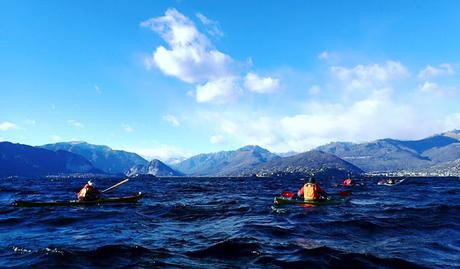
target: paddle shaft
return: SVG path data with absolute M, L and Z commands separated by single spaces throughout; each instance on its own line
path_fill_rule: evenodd
M 128 182 L 129 180 L 130 179 L 126 179 L 122 181 L 100 192 L 103 193 L 104 193 L 117 187 Z

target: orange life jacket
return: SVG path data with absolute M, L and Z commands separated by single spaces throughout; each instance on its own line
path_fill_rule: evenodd
M 84 201 L 96 200 L 100 198 L 100 194 L 98 190 L 94 187 L 89 185 L 90 184 L 86 184 L 79 192 L 77 195 L 78 199 Z
M 322 190 L 321 189 L 316 183 L 306 183 L 303 188 L 304 188 L 303 192 L 305 201 L 306 200 L 316 200 L 320 198 Z

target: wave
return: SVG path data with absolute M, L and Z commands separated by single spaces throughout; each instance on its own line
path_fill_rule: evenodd
M 421 265 L 399 258 L 381 258 L 370 254 L 354 253 L 349 253 L 340 251 L 324 246 L 310 249 L 301 248 L 294 251 L 289 255 L 278 257 L 270 255 L 259 257 L 255 262 L 256 264 L 273 265 L 283 268 L 312 268 L 316 267 L 321 268 L 410 268 L 428 268 Z
M 236 239 L 231 239 L 223 241 L 201 250 L 192 251 L 187 253 L 188 256 L 199 258 L 211 257 L 215 258 L 228 259 L 248 257 L 254 257 L 259 254 L 260 246 L 257 242 L 253 242 L 252 243 L 253 239 L 243 239 L 240 238 Z
M 168 250 L 163 248 L 152 250 L 136 245 L 132 246 L 126 245 L 106 245 L 93 250 L 69 249 L 51 246 L 37 251 L 32 251 L 26 248 L 14 246 L 12 250 L 20 255 L 24 258 L 24 255 L 29 256 L 27 260 L 28 264 L 20 263 L 15 265 L 22 266 L 44 268 L 63 267 L 64 264 L 66 268 L 78 268 L 115 267 L 119 268 L 124 267 L 145 267 L 147 268 L 161 266 L 180 267 L 180 264 L 169 263 L 162 261 L 173 256 Z

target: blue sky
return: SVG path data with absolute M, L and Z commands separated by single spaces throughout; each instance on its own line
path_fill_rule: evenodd
M 460 50 L 460 4 L 454 1 L 137 1 L 0 1 L 0 140 L 35 145 L 64 141 L 79 140 L 137 152 L 149 158 L 157 157 L 164 160 L 170 157 L 234 149 L 249 144 L 257 144 L 275 152 L 304 151 L 331 141 L 348 141 L 359 142 L 388 137 L 403 139 L 415 139 L 452 129 L 460 129 L 460 88 L 459 84 Z

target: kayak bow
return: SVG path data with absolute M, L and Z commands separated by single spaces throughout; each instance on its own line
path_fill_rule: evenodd
M 66 201 L 50 201 L 46 202 L 34 201 L 16 201 L 12 204 L 16 206 L 29 207 L 54 206 L 70 206 L 89 205 L 109 203 L 134 203 L 144 196 L 144 193 L 140 192 L 138 194 L 131 196 L 122 197 L 102 198 L 97 200 L 91 201 L 70 200 Z
M 316 200 L 303 200 L 291 199 L 283 197 L 275 197 L 274 199 L 274 203 L 278 205 L 298 204 L 301 205 L 336 205 L 344 203 L 350 200 L 350 197 L 336 198 L 331 198 Z

